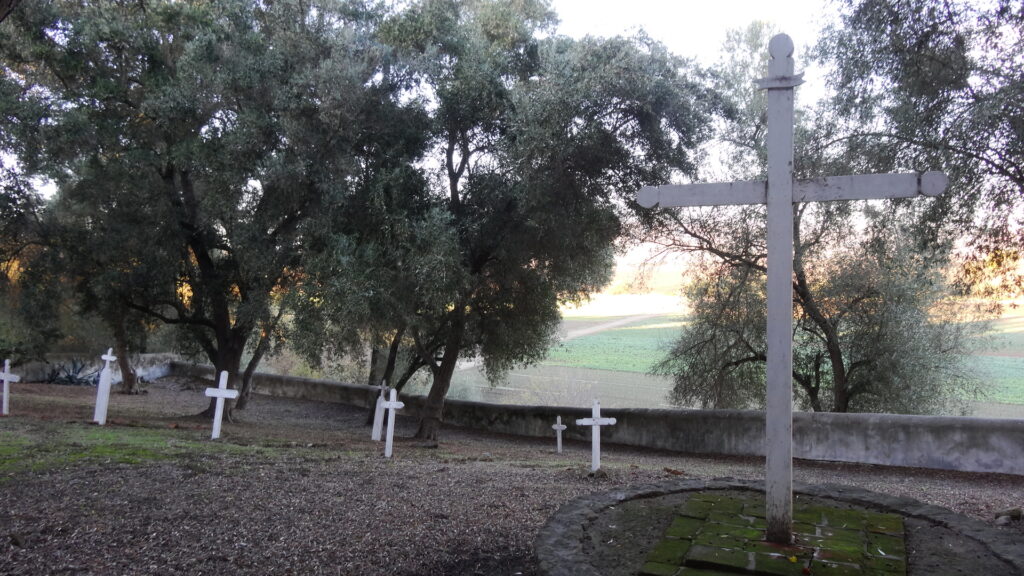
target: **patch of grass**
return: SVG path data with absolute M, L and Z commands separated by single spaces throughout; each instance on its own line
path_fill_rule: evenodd
M 561 366 L 642 373 L 648 373 L 651 369 L 663 356 L 666 349 L 677 336 L 685 320 L 678 316 L 661 316 L 605 331 L 577 338 L 552 347 L 544 364 L 552 366 Z
M 27 471 L 35 472 L 68 466 L 114 464 L 134 465 L 163 460 L 189 460 L 202 455 L 219 454 L 268 456 L 276 453 L 276 449 L 260 446 L 246 446 L 205 440 L 205 433 L 197 431 L 172 430 L 132 427 L 51 424 L 41 427 L 0 430 L 0 474 L 6 475 Z
M 972 365 L 976 366 L 979 372 L 979 376 L 989 385 L 990 395 L 988 401 L 1011 404 L 1024 404 L 1024 357 L 986 356 L 973 356 L 971 360 Z

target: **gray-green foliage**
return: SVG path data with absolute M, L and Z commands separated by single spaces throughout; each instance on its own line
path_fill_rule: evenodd
M 940 0 L 850 0 L 844 3 L 838 23 L 827 30 L 817 51 L 833 71 L 830 81 L 835 92 L 833 117 L 841 128 L 833 145 L 844 147 L 847 155 L 883 169 L 912 169 L 924 165 L 947 172 L 952 181 L 950 193 L 923 215 L 921 232 L 933 235 L 953 227 L 956 234 L 969 233 L 981 254 L 1000 252 L 1012 271 L 1024 244 L 1019 208 L 1024 200 L 1024 67 L 1024 4 L 1009 0 L 986 2 L 948 2 Z
M 793 383 L 800 406 L 814 411 L 932 413 L 959 407 L 980 392 L 980 385 L 965 369 L 965 356 L 975 344 L 984 324 L 963 322 L 976 319 L 970 304 L 950 299 L 952 293 L 944 275 L 950 257 L 948 235 L 921 242 L 917 225 L 934 206 L 933 200 L 909 202 L 797 204 L 794 255 L 794 342 Z M 670 249 L 698 255 L 685 291 L 692 310 L 692 319 L 657 370 L 675 378 L 673 397 L 676 403 L 714 408 L 744 408 L 764 406 L 766 348 L 765 337 L 765 224 L 763 207 L 664 211 L 656 216 L 658 239 Z M 831 109 L 805 111 L 797 113 L 795 175 L 804 178 L 879 170 L 843 149 L 828 146 L 836 131 Z M 720 127 L 730 154 L 723 166 L 739 179 L 764 176 L 763 116 L 756 112 L 762 101 L 736 101 L 738 127 L 726 122 Z M 749 54 L 764 52 L 770 32 L 758 23 L 743 32 L 729 35 L 724 81 L 742 85 L 725 93 L 748 99 L 752 93 L 743 86 L 764 74 L 763 63 Z
M 2 108 L 9 112 L 2 127 L 5 147 L 16 154 L 26 172 L 53 178 L 59 189 L 54 208 L 72 255 L 96 259 L 86 280 L 101 298 L 116 298 L 121 305 L 183 328 L 189 340 L 217 366 L 237 374 L 245 346 L 255 346 L 253 368 L 276 327 L 279 296 L 301 279 L 295 273 L 305 257 L 304 237 L 331 224 L 324 219 L 347 197 L 364 158 L 401 123 L 405 110 L 387 73 L 386 50 L 374 42 L 370 30 L 376 14 L 360 2 L 257 2 L 226 0 L 209 3 L 165 2 L 76 2 L 53 0 L 16 11 L 0 30 L 3 57 Z
M 867 205 L 854 213 L 872 222 L 867 232 L 859 232 L 846 220 L 821 220 L 821 214 L 805 218 L 802 238 L 796 249 L 799 261 L 795 293 L 793 384 L 801 408 L 818 411 L 918 413 L 938 413 L 961 409 L 984 390 L 970 369 L 968 354 L 979 345 L 984 326 L 969 303 L 952 300 L 939 257 L 915 251 L 907 216 L 892 222 Z M 673 400 L 679 404 L 718 408 L 763 407 L 765 380 L 765 280 L 760 257 L 749 265 L 715 256 L 704 256 L 701 268 L 687 285 L 685 292 L 691 307 L 691 320 L 657 371 L 675 377 Z M 715 246 L 724 253 L 733 254 L 734 247 Z

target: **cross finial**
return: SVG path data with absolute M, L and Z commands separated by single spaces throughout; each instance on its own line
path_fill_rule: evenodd
M 116 360 L 117 359 L 112 353 L 112 348 L 108 348 L 108 350 L 105 354 L 101 356 L 101 359 L 107 362 L 111 362 Z

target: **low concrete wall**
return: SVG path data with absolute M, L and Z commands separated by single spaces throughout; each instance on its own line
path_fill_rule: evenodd
M 794 413 L 794 457 L 804 459 L 1024 475 L 1024 420 L 866 414 L 806 413 Z M 691 453 L 754 456 L 764 455 L 764 412 L 723 410 L 604 409 L 602 415 L 617 418 L 617 425 L 602 428 L 602 438 L 605 442 Z M 445 403 L 445 423 L 453 425 L 508 434 L 539 437 L 553 437 L 551 426 L 558 415 L 569 426 L 564 434 L 568 439 L 589 440 L 590 428 L 573 425 L 576 418 L 590 417 L 590 407 L 514 406 L 450 400 Z M 374 390 L 368 386 L 256 373 L 253 381 L 259 394 L 365 406 Z M 174 362 L 170 367 L 174 373 L 212 378 L 214 369 Z M 403 396 L 406 414 L 418 414 L 424 402 L 423 396 Z
M 104 367 L 100 356 L 107 351 L 103 350 L 91 355 L 66 353 L 46 355 L 46 362 L 34 361 L 11 368 L 26 382 L 36 382 L 45 381 L 51 371 L 60 366 L 70 367 L 73 362 L 85 362 L 86 366 L 82 374 L 97 373 Z M 144 380 L 152 380 L 170 375 L 176 355 L 165 353 L 132 355 L 132 363 L 138 377 Z M 119 365 L 115 361 L 111 366 L 112 384 L 119 384 L 122 380 Z

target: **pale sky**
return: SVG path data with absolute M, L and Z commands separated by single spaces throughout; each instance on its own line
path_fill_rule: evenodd
M 814 43 L 819 29 L 837 11 L 830 0 L 703 0 L 699 1 L 677 0 L 553 0 L 552 4 L 561 19 L 560 32 L 573 37 L 629 34 L 641 28 L 651 37 L 663 43 L 679 56 L 696 57 L 701 64 L 709 65 L 715 62 L 727 30 L 744 27 L 752 21 L 761 20 L 774 24 L 777 29 L 791 36 L 797 48 L 795 56 L 799 65 L 801 55 L 806 47 Z

